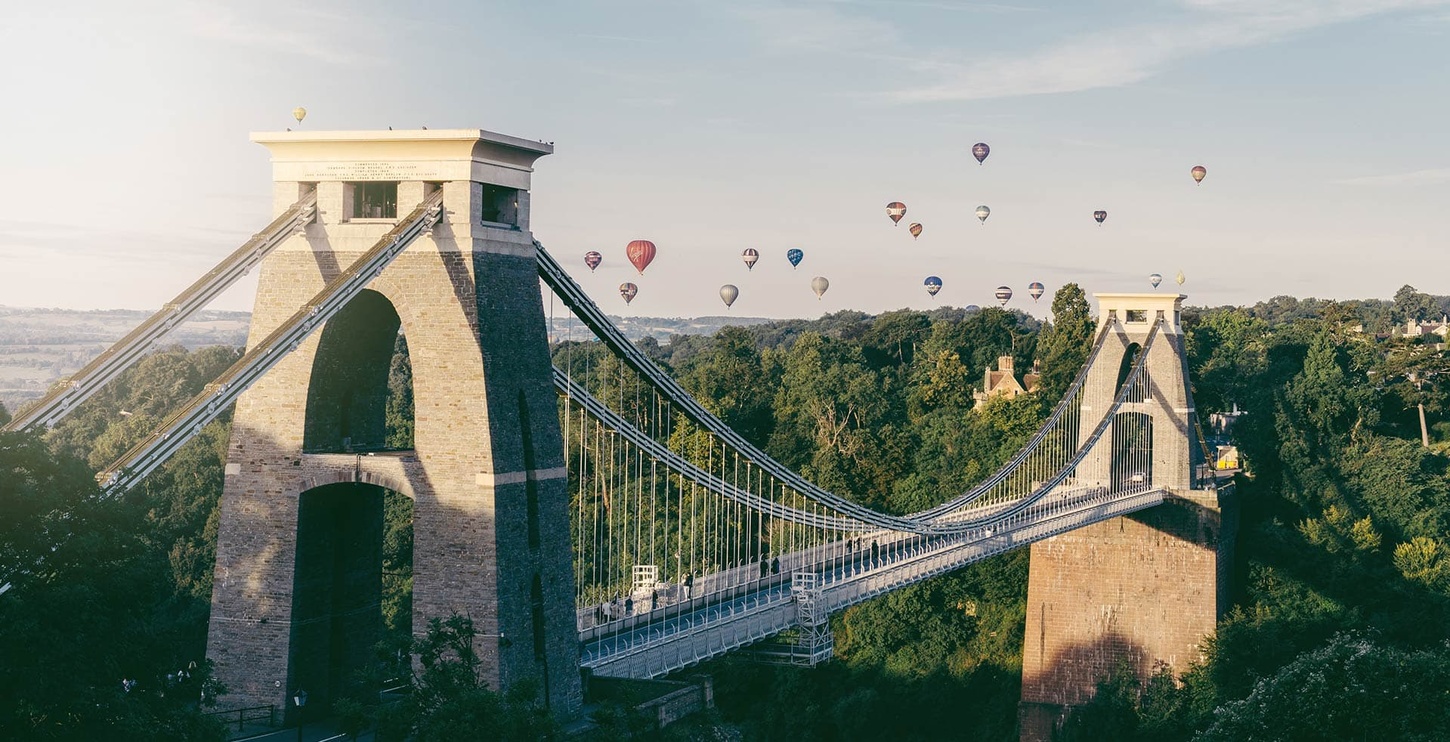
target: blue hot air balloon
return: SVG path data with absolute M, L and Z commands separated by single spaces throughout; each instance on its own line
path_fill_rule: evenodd
M 787 251 L 786 255 L 793 268 L 798 266 L 803 261 L 804 253 L 802 250 L 793 248 Z
M 935 276 L 928 276 L 924 281 L 924 285 L 929 295 L 934 296 L 941 290 L 943 283 L 939 277 Z

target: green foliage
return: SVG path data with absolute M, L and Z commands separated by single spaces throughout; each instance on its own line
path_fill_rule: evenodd
M 1434 650 L 1407 650 L 1383 645 L 1368 636 L 1341 633 L 1320 648 L 1304 653 L 1257 683 L 1247 697 L 1224 704 L 1215 711 L 1213 723 L 1197 739 L 1205 741 L 1259 739 L 1366 739 L 1431 740 L 1444 739 L 1446 727 L 1450 727 L 1450 703 L 1446 702 L 1446 689 L 1450 687 L 1450 649 L 1443 645 Z
M 1041 334 L 1042 395 L 1053 402 L 1062 398 L 1085 361 L 1092 344 L 1095 325 L 1084 292 L 1076 283 L 1066 283 L 1055 293 L 1052 304 L 1053 324 Z
M 501 696 L 488 688 L 481 678 L 482 661 L 478 643 L 489 640 L 480 634 L 470 618 L 455 614 L 445 619 L 431 618 L 426 634 L 410 646 L 420 668 L 412 677 L 412 692 L 398 704 L 380 709 L 377 734 L 379 740 L 413 739 L 417 742 L 448 741 L 464 739 L 519 741 L 546 739 L 557 735 L 559 731 L 537 700 L 538 686 L 527 680 L 515 682 L 506 696 Z
M 197 705 L 205 689 L 212 698 L 220 689 L 210 682 L 210 669 L 187 640 L 188 626 L 168 609 L 176 589 L 166 553 L 152 549 L 143 536 L 150 529 L 142 497 L 101 500 L 88 467 L 76 458 L 53 454 L 34 434 L 0 433 L 0 552 L 0 583 L 12 586 L 0 598 L 0 674 L 0 738 L 34 740 L 107 739 L 155 739 L 157 734 L 187 739 L 223 739 L 221 727 L 199 713 Z M 137 681 L 128 693 L 121 685 L 125 678 Z M 180 668 L 188 677 L 172 677 Z

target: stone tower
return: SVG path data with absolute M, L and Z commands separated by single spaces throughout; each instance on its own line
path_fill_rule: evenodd
M 273 704 L 290 710 L 293 690 L 309 691 L 308 716 L 349 687 L 378 637 L 383 488 L 406 495 L 414 501 L 413 633 L 419 635 L 431 619 L 466 614 L 477 626 L 485 679 L 496 690 L 531 681 L 555 715 L 568 716 L 581 706 L 567 510 L 567 479 L 529 216 L 532 164 L 553 145 L 477 130 L 254 133 L 273 156 L 274 209 L 278 214 L 311 189 L 317 193 L 317 220 L 263 261 L 248 343 L 257 343 L 429 196 L 442 189 L 443 221 L 413 243 L 360 294 L 240 398 L 235 408 L 223 494 L 208 652 L 229 692 L 228 706 Z M 413 449 L 382 451 L 389 366 L 400 329 L 410 350 L 414 409 Z
M 1164 321 L 1144 363 L 1153 383 L 1148 395 L 1128 397 L 1109 429 L 1078 469 L 1119 484 L 1127 477 L 1141 477 L 1167 492 L 1164 504 L 1136 514 L 1104 521 L 1035 543 L 1031 546 L 1020 718 L 1022 740 L 1047 740 L 1070 708 L 1092 699 L 1097 682 L 1124 664 L 1145 679 L 1161 661 L 1179 673 L 1200 656 L 1203 639 L 1215 631 L 1217 618 L 1226 607 L 1236 523 L 1231 487 L 1195 489 L 1194 467 L 1203 458 L 1192 455 L 1199 445 L 1187 377 L 1181 321 L 1182 294 L 1148 294 L 1097 294 L 1100 328 L 1113 327 L 1085 381 L 1084 404 L 1105 410 L 1117 394 L 1119 382 L 1160 318 Z M 1123 472 L 1115 456 L 1121 441 L 1138 437 L 1151 443 L 1148 471 Z M 1084 437 L 1099 421 L 1086 414 L 1083 424 Z

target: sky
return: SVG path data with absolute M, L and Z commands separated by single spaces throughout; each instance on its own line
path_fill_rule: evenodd
M 1010 306 L 1045 316 L 1052 291 L 1071 280 L 1090 292 L 1148 291 L 1147 274 L 1184 272 L 1190 305 L 1248 304 L 1271 297 L 1387 298 L 1407 282 L 1428 293 L 1450 294 L 1450 145 L 1450 0 L 1163 0 L 1159 2 L 890 0 L 624 0 L 605 2 L 442 0 L 430 3 L 245 0 L 56 0 L 8 7 L 0 33 L 0 134 L 0 305 L 87 309 L 159 307 L 270 220 L 270 162 L 247 133 L 293 127 L 292 108 L 306 106 L 305 129 L 479 128 L 556 143 L 533 175 L 532 231 L 611 314 L 685 317 L 726 313 L 716 294 L 724 282 L 740 287 L 732 314 L 802 318 L 847 308 L 868 311 L 991 303 L 998 284 L 1015 290 Z M 626 264 L 624 246 L 639 238 L 655 241 L 660 254 L 643 277 Z M 244 280 L 213 307 L 250 310 L 255 283 Z M 639 284 L 639 297 L 627 308 L 615 290 L 626 279 Z M 899 199 L 909 209 L 894 228 L 884 206 Z M 934 299 L 921 286 L 926 275 L 940 275 L 945 287 Z M 1046 283 L 1048 295 L 1034 305 L 1026 292 L 1029 281 Z M 588 249 L 606 256 L 594 275 L 581 262 Z M 969 153 L 977 140 L 993 148 L 984 166 Z M 821 301 L 809 289 L 817 274 L 832 282 Z M 752 272 L 739 257 L 750 246 L 762 254 Z M 794 272 L 784 257 L 795 246 L 807 254 Z M 1189 169 L 1201 163 L 1209 175 L 1196 187 Z M 993 211 L 984 225 L 972 215 L 979 203 Z M 919 240 L 906 233 L 909 221 L 925 225 Z

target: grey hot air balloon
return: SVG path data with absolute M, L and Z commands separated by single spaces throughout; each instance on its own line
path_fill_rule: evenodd
M 981 205 L 976 208 L 975 213 L 976 217 L 984 224 L 987 219 L 990 215 L 991 211 L 989 207 L 985 205 Z
M 753 248 L 748 248 L 742 252 L 742 259 L 747 266 L 748 269 L 753 270 L 753 265 L 759 260 L 759 254 L 757 250 Z
M 817 295 L 818 301 L 828 289 L 830 284 L 829 281 L 825 277 L 817 276 L 812 279 L 811 284 L 812 291 Z
M 734 285 L 726 284 L 721 287 L 719 293 L 721 299 L 727 307 L 727 309 L 731 307 L 739 294 L 738 288 Z
M 1013 292 L 1010 287 L 1004 285 L 997 288 L 994 294 L 1000 305 L 1004 306 L 1011 299 Z
M 1152 273 L 1149 277 L 1150 284 L 1156 289 L 1160 284 L 1163 278 L 1161 274 L 1157 273 Z

